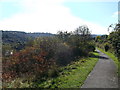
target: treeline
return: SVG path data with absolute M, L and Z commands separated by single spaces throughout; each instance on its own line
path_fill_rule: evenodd
M 113 51 L 115 55 L 120 59 L 120 23 L 119 23 L 114 26 L 113 24 L 109 26 L 108 30 L 113 29 L 112 32 L 109 33 L 109 35 L 105 35 L 99 36 L 96 37 L 96 42 L 97 44 L 96 45 L 101 48 L 103 49 L 107 52 L 108 51 L 113 53 Z
M 28 41 L 24 48 L 25 49 L 22 49 L 13 53 L 12 55 L 3 57 L 3 71 L 2 75 L 3 79 L 3 82 L 8 82 L 15 79 L 16 78 L 26 77 L 30 77 L 34 79 L 32 80 L 40 80 L 50 77 L 56 77 L 58 72 L 58 68 L 62 66 L 64 66 L 71 63 L 73 60 L 77 60 L 79 58 L 85 57 L 89 56 L 90 52 L 95 50 L 95 44 L 90 32 L 87 26 L 79 26 L 75 31 L 71 32 L 65 32 L 59 31 L 57 35 L 56 36 L 48 37 L 41 37 L 35 38 L 33 41 L 32 39 Z

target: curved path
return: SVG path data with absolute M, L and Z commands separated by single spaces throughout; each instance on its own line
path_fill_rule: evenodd
M 117 68 L 114 63 L 112 59 L 110 59 L 107 55 L 103 53 L 98 50 L 96 51 L 98 52 L 100 56 L 99 55 L 99 60 L 93 70 L 88 76 L 81 88 L 118 88 L 118 81 L 117 72 Z

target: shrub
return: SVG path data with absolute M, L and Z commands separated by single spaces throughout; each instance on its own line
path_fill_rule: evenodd
M 42 50 L 46 51 L 48 53 L 46 57 L 47 60 L 52 59 L 54 59 L 56 63 L 56 64 L 62 66 L 60 65 L 65 65 L 69 63 L 72 59 L 72 50 L 69 46 L 68 44 L 62 42 L 59 38 L 55 37 L 40 37 L 42 38 L 37 38 L 35 41 L 35 42 L 34 46 L 40 48 Z
M 3 73 L 4 81 L 8 80 L 15 78 L 24 76 L 29 75 L 31 76 L 34 75 L 37 77 L 35 78 L 41 78 L 48 75 L 45 74 L 48 74 L 48 73 L 45 73 L 49 70 L 49 74 L 48 76 L 50 76 L 52 77 L 57 75 L 57 72 L 55 68 L 51 68 L 56 64 L 62 66 L 60 65 L 65 65 L 69 63 L 72 59 L 72 50 L 67 44 L 63 43 L 61 43 L 58 39 L 53 37 L 49 38 L 47 37 L 43 37 L 45 38 L 37 38 L 34 42 L 34 43 L 30 48 L 30 46 L 25 48 L 25 49 L 15 53 L 10 57 L 8 59 L 4 60 L 3 65 L 4 63 L 3 69 Z
M 21 50 L 21 51 L 14 54 L 9 61 L 9 63 L 7 59 L 6 62 L 4 59 L 3 65 L 4 63 L 3 70 L 3 74 L 4 80 L 9 79 L 15 77 L 20 77 L 26 74 L 31 75 L 40 75 L 47 71 L 51 66 L 52 65 L 56 64 L 54 62 L 54 60 L 50 59 L 52 60 L 47 60 L 46 58 L 47 54 L 48 53 L 44 51 L 39 49 L 39 48 L 30 47 L 28 48 L 27 48 L 23 50 Z M 6 77 L 6 75 L 8 76 L 10 77 Z
M 54 55 L 57 48 L 58 48 L 58 44 L 60 43 L 59 39 L 56 38 L 58 37 L 41 37 L 34 40 L 34 47 L 40 48 L 40 49 L 45 51 L 46 52 L 47 52 L 46 60 L 47 58 L 47 60 L 51 58 L 53 58 Z
M 95 49 L 95 44 L 93 43 L 88 43 L 87 47 L 87 51 L 92 52 L 90 51 L 94 52 L 96 48 Z
M 109 46 L 106 44 L 104 47 L 105 51 L 107 52 L 109 50 Z
M 58 75 L 58 70 L 57 66 L 53 66 L 51 69 L 49 69 L 47 73 L 48 77 L 51 77 L 49 78 L 53 77 L 57 77 Z
M 59 43 L 59 44 L 56 49 L 55 53 L 54 58 L 56 61 L 57 65 L 64 66 L 62 65 L 66 65 L 71 62 L 73 58 L 72 49 L 65 43 Z

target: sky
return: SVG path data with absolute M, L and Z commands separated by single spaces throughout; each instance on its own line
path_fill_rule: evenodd
M 87 25 L 92 34 L 108 34 L 108 30 L 107 32 L 108 27 L 110 24 L 114 24 L 118 22 L 118 13 L 119 15 L 118 8 L 118 0 L 0 0 L 0 30 L 11 30 L 16 31 L 35 32 L 40 32 L 57 33 L 57 31 L 61 30 L 64 31 L 73 31 L 77 28 L 82 25 Z

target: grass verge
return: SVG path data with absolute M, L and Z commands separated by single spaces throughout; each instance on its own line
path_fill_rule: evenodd
M 33 83 L 34 88 L 35 87 L 46 88 L 80 88 L 83 84 L 87 77 L 90 72 L 91 72 L 98 60 L 99 59 L 94 57 L 94 56 L 98 56 L 99 54 L 95 52 L 93 52 L 91 57 L 81 59 L 72 63 L 71 64 L 61 68 L 59 71 L 59 76 L 55 78 L 51 78 L 47 80 L 46 81 L 41 83 L 42 82 Z

